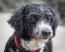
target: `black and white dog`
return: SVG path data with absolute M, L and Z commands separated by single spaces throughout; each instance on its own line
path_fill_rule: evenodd
M 14 29 L 15 30 L 12 36 L 11 36 L 6 44 L 6 46 L 4 52 L 52 52 L 52 39 L 55 35 L 56 27 L 57 29 L 58 22 L 57 18 L 54 12 L 50 7 L 40 4 L 27 4 L 29 5 L 22 6 L 20 9 L 16 10 L 14 14 L 8 22 L 10 25 L 11 23 L 11 25 Z

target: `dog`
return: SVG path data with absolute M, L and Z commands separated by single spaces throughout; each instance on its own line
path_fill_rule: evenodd
M 55 35 L 57 26 L 58 26 L 58 21 L 56 15 L 52 9 L 51 7 L 46 6 L 42 4 L 28 4 L 24 6 L 23 6 L 15 11 L 15 12 L 8 21 L 8 22 L 11 26 L 12 28 L 13 26 L 14 31 L 13 35 L 10 37 L 6 44 L 4 52 L 52 52 L 53 51 L 52 40 L 52 39 Z

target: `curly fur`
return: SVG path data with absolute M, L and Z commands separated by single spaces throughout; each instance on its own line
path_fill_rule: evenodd
M 28 41 L 29 40 L 30 40 L 35 37 L 32 33 L 33 33 L 33 30 L 32 30 L 36 25 L 36 24 L 40 19 L 40 18 L 44 20 L 45 20 L 45 22 L 49 23 L 51 25 L 53 32 L 53 36 L 55 36 L 56 29 L 58 24 L 58 21 L 56 16 L 53 10 L 51 10 L 53 9 L 49 7 L 41 4 L 32 4 L 30 5 L 26 5 L 15 11 L 14 15 L 12 16 L 11 17 L 11 18 L 8 22 L 15 30 L 17 34 L 19 41 L 21 38 Z M 51 42 L 50 40 L 47 44 L 47 47 L 49 47 L 48 45 L 50 45 L 51 48 L 53 46 L 51 46 Z M 49 52 L 51 52 L 51 49 L 49 48 Z M 32 15 L 31 16 L 31 14 L 32 14 Z M 31 19 L 31 17 L 32 17 L 32 18 Z M 6 52 L 6 51 L 5 50 L 5 52 Z M 49 42 L 50 42 L 50 43 L 49 43 Z

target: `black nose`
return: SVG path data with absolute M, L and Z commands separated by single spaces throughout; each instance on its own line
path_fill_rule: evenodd
M 43 36 L 49 36 L 51 34 L 51 30 L 47 28 L 42 31 Z

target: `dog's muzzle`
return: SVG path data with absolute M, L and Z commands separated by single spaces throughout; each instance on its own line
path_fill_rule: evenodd
M 52 37 L 53 37 L 53 31 L 51 26 L 49 26 L 51 25 L 42 21 L 39 23 L 38 23 L 34 29 L 35 38 L 40 39 L 48 39 Z

